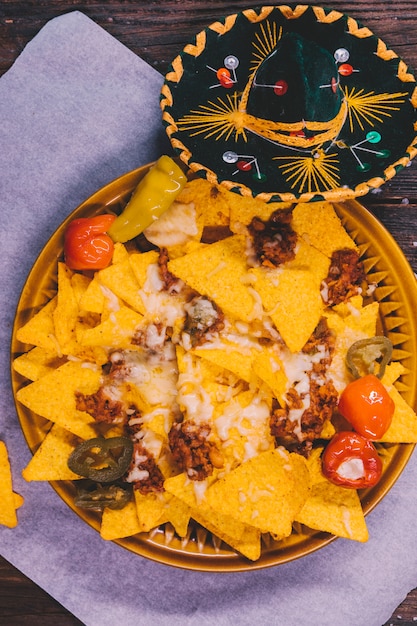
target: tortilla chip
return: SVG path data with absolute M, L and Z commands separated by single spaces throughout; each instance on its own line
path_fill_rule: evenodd
M 13 495 L 14 505 L 16 509 L 20 508 L 24 503 L 24 497 L 19 494 L 15 492 L 13 492 Z
M 16 335 L 17 340 L 25 344 L 41 347 L 49 352 L 57 352 L 57 342 L 54 335 L 55 331 L 53 317 L 53 313 L 57 305 L 57 296 L 55 296 L 42 307 L 27 323 L 17 330 Z
M 327 276 L 330 264 L 330 259 L 320 251 L 308 244 L 304 240 L 300 240 L 297 244 L 296 255 L 294 259 L 284 264 L 283 268 L 287 270 L 297 269 L 302 270 L 308 270 L 311 274 L 311 280 L 318 291 L 320 291 L 322 282 Z
M 291 203 L 266 203 L 261 200 L 248 196 L 237 196 L 234 192 L 226 191 L 225 196 L 230 206 L 230 227 L 233 232 L 237 232 L 241 231 L 240 225 L 249 225 L 254 217 L 257 217 L 264 221 L 268 221 L 274 211 L 285 210 L 291 208 Z
M 344 228 L 332 204 L 325 202 L 315 202 L 313 203 L 297 203 L 293 211 L 292 227 L 300 237 L 304 238 L 309 244 L 330 258 L 334 251 L 345 248 L 354 249 L 358 249 L 356 245 Z
M 136 505 L 138 522 L 139 524 L 139 532 L 148 532 L 154 528 L 168 521 L 166 502 L 162 494 L 154 493 L 150 493 L 145 495 L 141 494 L 139 490 L 134 490 L 134 497 Z
M 101 370 L 83 366 L 80 362 L 69 361 L 51 373 L 18 390 L 16 396 L 17 400 L 35 413 L 59 425 L 63 428 L 84 439 L 88 439 L 96 436 L 95 421 L 89 414 L 76 409 L 76 401 L 75 396 L 76 390 L 85 394 L 91 394 L 98 390 L 100 384 Z
M 79 302 L 79 307 L 80 311 L 85 311 L 100 314 L 104 311 L 105 295 L 104 291 L 98 279 L 97 274 L 95 274 L 93 280 L 91 280 L 87 288 L 81 296 Z
M 330 533 L 337 536 L 365 543 L 368 539 L 368 532 L 360 500 L 356 490 L 343 488 L 333 484 L 328 481 L 324 481 L 312 486 L 310 494 L 301 510 L 296 516 L 297 521 L 313 529 Z
M 23 478 L 28 481 L 38 480 L 40 481 L 71 480 L 80 479 L 81 477 L 70 470 L 68 466 L 68 458 L 72 452 L 79 443 L 79 438 L 72 434 L 72 433 L 56 424 L 54 424 L 43 440 L 40 446 L 22 473 Z
M 235 319 L 241 319 L 246 321 L 250 318 L 254 308 L 255 302 L 247 287 L 241 281 L 247 272 L 245 249 L 246 251 L 246 242 L 245 237 L 236 235 L 207 246 L 203 246 L 199 250 L 168 262 L 168 268 L 176 277 L 180 278 L 187 284 L 201 294 L 207 296 L 217 304 L 224 313 Z
M 132 347 L 132 340 L 135 333 L 143 318 L 142 315 L 126 306 L 121 306 L 121 308 L 113 313 L 110 317 L 96 327 L 86 330 L 80 334 L 80 344 L 84 346 L 99 346 L 103 347 L 116 346 L 120 349 Z
M 56 351 L 50 352 L 37 346 L 29 351 L 14 359 L 13 362 L 13 369 L 21 375 L 30 380 L 34 381 L 51 372 L 58 366 L 59 362 Z
M 297 352 L 301 350 L 317 326 L 323 311 L 323 301 L 317 288 L 314 276 L 309 270 L 287 269 L 268 270 L 264 268 L 256 268 L 250 271 L 255 278 L 254 288 L 260 296 L 264 308 L 273 321 L 282 338 L 291 352 Z
M 166 516 L 174 528 L 177 535 L 182 538 L 186 537 L 188 530 L 189 523 L 191 515 L 189 506 L 171 494 L 164 492 L 164 497 L 167 504 Z
M 214 509 L 232 517 L 247 525 L 256 527 L 263 533 L 272 533 L 276 536 L 282 538 L 290 535 L 292 530 L 292 522 L 308 497 L 310 477 L 305 459 L 299 455 L 289 453 L 282 448 L 276 448 L 253 457 L 220 479 L 207 490 L 207 502 Z
M 7 449 L 4 442 L 0 441 L 0 524 L 12 528 L 16 527 L 18 522 L 16 512 L 16 508 L 18 508 L 21 496 L 16 499 L 16 495 L 13 491 L 12 484 L 12 477 L 10 464 Z
M 106 508 L 103 510 L 100 533 L 101 537 L 106 540 L 113 540 L 132 536 L 140 532 L 140 528 L 137 516 L 136 502 L 130 501 L 126 506 L 119 510 Z
M 288 379 L 282 362 L 276 351 L 266 347 L 260 354 L 256 355 L 252 365 L 254 373 L 263 381 L 264 381 L 271 390 L 273 395 L 283 407 L 285 400 L 285 396 L 287 388 Z
M 128 255 L 124 260 L 101 270 L 96 274 L 101 285 L 105 286 L 114 294 L 138 313 L 144 314 L 145 310 L 143 302 L 139 294 L 140 286 L 137 281 L 134 273 L 131 267 Z
M 185 474 L 180 474 L 165 481 L 164 485 L 167 492 L 175 496 L 189 507 L 192 518 L 226 543 L 252 560 L 259 558 L 260 552 L 260 534 L 258 529 L 248 526 L 240 521 L 210 507 L 205 499 L 206 487 L 216 480 L 215 475 L 200 483 L 191 482 Z
M 212 348 L 209 343 L 205 344 L 200 348 L 196 348 L 194 352 L 196 355 L 214 364 L 221 368 L 229 370 L 239 378 L 250 383 L 253 377 L 252 372 L 253 363 L 260 353 L 260 349 L 254 348 L 247 350 L 243 350 L 242 346 L 225 341 L 215 343 L 215 345 L 219 345 L 223 344 L 225 348 Z
M 408 404 L 394 386 L 393 381 L 397 379 L 403 369 L 402 364 L 390 363 L 387 367 L 381 382 L 385 385 L 395 405 L 394 413 L 390 427 L 378 441 L 386 443 L 417 443 L 417 416 L 414 410 Z
M 220 187 L 205 180 L 207 179 L 197 178 L 188 182 L 182 190 L 177 198 L 177 202 L 186 203 L 194 202 L 196 208 L 197 214 L 202 215 L 204 220 L 204 224 L 209 226 L 214 225 L 228 225 L 230 212 L 229 204 L 227 200 L 227 193 Z
M 63 354 L 71 354 L 72 345 L 75 341 L 75 327 L 78 317 L 78 305 L 72 285 L 71 279 L 74 273 L 62 262 L 58 264 L 58 282 L 57 305 L 53 313 L 53 317 L 56 339 Z
M 239 524 L 239 531 L 236 536 L 233 532 L 235 528 L 236 520 L 232 520 L 227 516 L 222 516 L 211 511 L 209 512 L 205 511 L 202 513 L 197 509 L 192 511 L 193 518 L 202 526 L 229 546 L 244 556 L 252 561 L 259 559 L 261 552 L 261 534 L 259 530 L 252 526 L 245 526 L 241 534 Z
M 138 284 L 140 289 L 144 288 L 148 275 L 148 269 L 150 265 L 158 264 L 159 254 L 156 250 L 152 250 L 144 253 L 134 253 L 129 256 L 129 262 Z M 145 307 L 141 312 L 145 313 Z

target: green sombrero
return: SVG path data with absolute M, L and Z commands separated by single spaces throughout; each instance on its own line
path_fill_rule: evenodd
M 339 201 L 363 195 L 390 179 L 415 156 L 417 149 L 417 97 L 416 80 L 404 61 L 369 30 L 347 15 L 330 9 L 307 5 L 257 7 L 223 18 L 199 33 L 172 62 L 161 92 L 161 105 L 165 127 L 174 150 L 193 172 L 240 194 L 258 197 L 267 202 L 328 200 Z

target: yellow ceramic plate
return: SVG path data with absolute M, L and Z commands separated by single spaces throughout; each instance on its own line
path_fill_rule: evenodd
M 415 314 L 417 307 L 417 290 L 415 277 L 401 250 L 391 236 L 372 214 L 356 201 L 349 201 L 335 207 L 346 229 L 360 247 L 370 281 L 378 283 L 374 296 L 379 301 L 381 330 L 390 338 L 394 346 L 393 360 L 402 362 L 406 370 L 397 387 L 408 403 L 415 408 L 417 404 L 417 320 Z M 190 525 L 190 535 L 184 540 L 177 538 L 170 526 L 163 526 L 150 533 L 143 533 L 115 542 L 132 552 L 165 564 L 194 570 L 226 572 L 264 568 L 293 560 L 319 549 L 336 538 L 331 535 L 297 526 L 291 537 L 278 543 L 271 540 L 263 545 L 262 554 L 259 560 L 253 563 L 243 558 L 198 525 Z M 62 254 L 64 230 L 73 218 L 95 215 L 106 210 L 121 211 L 131 193 L 149 166 L 145 166 L 122 176 L 101 189 L 80 205 L 62 224 L 48 242 L 34 264 L 23 289 L 17 309 L 11 344 L 12 359 L 29 348 L 16 340 L 16 330 L 21 326 L 55 294 L 56 284 L 57 260 Z M 411 444 L 385 444 L 386 465 L 382 478 L 376 486 L 361 493 L 361 499 L 365 513 L 371 511 L 389 491 L 403 470 L 414 448 Z M 17 412 L 24 435 L 33 454 L 50 426 L 49 422 L 17 403 Z M 100 514 L 76 508 L 73 503 L 74 488 L 72 482 L 51 482 L 53 487 L 70 508 L 95 530 L 100 531 Z M 12 368 L 12 382 L 14 394 L 25 381 Z

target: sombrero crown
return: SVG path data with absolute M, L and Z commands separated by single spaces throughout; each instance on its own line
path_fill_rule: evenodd
M 200 33 L 173 62 L 160 95 L 164 122 L 173 147 L 183 161 L 194 171 L 243 195 L 252 195 L 267 201 L 306 201 L 324 199 L 340 200 L 366 194 L 371 188 L 377 188 L 408 163 L 417 153 L 416 114 L 417 94 L 415 78 L 405 63 L 368 29 L 353 19 L 339 12 L 314 6 L 292 6 L 262 7 L 226 17 Z

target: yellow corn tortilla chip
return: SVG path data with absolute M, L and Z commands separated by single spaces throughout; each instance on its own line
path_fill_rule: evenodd
M 305 525 L 312 529 L 330 533 L 337 536 L 361 542 L 366 542 L 368 538 L 368 532 L 360 500 L 356 490 L 344 488 L 330 483 L 324 476 L 321 469 L 321 455 L 324 447 L 318 447 L 313 450 L 307 462 L 311 480 L 311 489 L 307 499 L 301 510 L 296 516 L 296 521 Z
M 394 402 L 395 408 L 391 424 L 379 441 L 386 443 L 417 443 L 417 416 L 414 410 L 408 404 L 394 386 L 393 381 L 397 379 L 404 369 L 401 364 L 395 363 L 390 363 L 386 369 L 382 381 L 388 391 L 390 396 Z
M 233 533 L 236 520 L 232 520 L 227 516 L 223 516 L 210 510 L 206 510 L 202 513 L 198 508 L 191 511 L 193 519 L 202 526 L 229 546 L 244 556 L 252 561 L 259 559 L 261 552 L 261 534 L 259 530 L 252 526 L 245 526 L 242 533 L 238 532 L 238 537 Z
M 247 321 L 253 312 L 255 302 L 247 287 L 240 281 L 247 273 L 245 249 L 246 245 L 245 237 L 236 235 L 207 246 L 203 247 L 194 252 L 168 262 L 168 269 L 192 288 L 211 299 L 219 306 L 222 311 L 233 319 L 241 319 Z
M 283 267 L 287 270 L 297 269 L 302 270 L 308 270 L 311 274 L 311 281 L 320 292 L 322 281 L 327 277 L 330 264 L 330 259 L 324 254 L 312 246 L 308 244 L 303 240 L 300 240 L 297 244 L 296 251 L 296 255 L 294 259 L 286 263 Z
M 32 381 L 36 380 L 49 373 L 59 366 L 60 361 L 55 350 L 51 352 L 37 346 L 13 360 L 13 369 L 21 375 Z
M 233 232 L 241 230 L 240 225 L 249 225 L 254 217 L 257 217 L 264 221 L 268 221 L 272 213 L 276 211 L 288 209 L 292 206 L 290 203 L 271 203 L 267 204 L 261 200 L 248 196 L 249 197 L 237 196 L 234 192 L 227 191 L 223 193 L 230 207 L 230 227 Z
M 272 532 L 275 536 L 283 538 L 291 534 L 293 521 L 306 500 L 308 495 L 310 478 L 308 469 L 305 459 L 299 455 L 289 453 L 281 447 L 260 454 L 243 463 L 208 488 L 206 498 L 208 503 L 213 509 L 235 518 L 246 524 L 257 528 L 264 533 Z
M 144 305 L 139 293 L 140 286 L 137 281 L 134 273 L 131 267 L 128 255 L 124 260 L 101 270 L 96 274 L 100 283 L 106 287 L 114 294 L 133 309 L 141 314 L 145 313 Z
M 324 312 L 329 328 L 334 331 L 336 335 L 335 348 L 331 364 L 328 370 L 328 375 L 332 380 L 337 391 L 340 393 L 352 379 L 345 362 L 346 353 L 350 346 L 358 340 L 369 337 L 375 336 L 379 310 L 378 303 L 374 302 L 362 308 L 354 308 L 352 313 L 340 315 L 332 311 L 326 311 Z
M 212 421 L 215 427 L 217 436 L 221 443 L 221 451 L 225 461 L 225 467 L 232 468 L 251 456 L 274 448 L 274 440 L 271 434 L 269 425 L 271 408 L 265 399 L 261 399 L 252 388 L 238 393 L 218 407 Z
M 166 502 L 162 494 L 154 493 L 150 493 L 145 495 L 140 493 L 139 490 L 135 490 L 134 495 L 140 532 L 148 532 L 154 528 L 168 521 Z
M 85 275 L 76 272 L 72 275 L 71 280 L 71 284 L 76 302 L 78 306 L 81 300 L 89 286 L 92 280 L 92 279 Z
M 100 533 L 101 537 L 106 540 L 113 540 L 132 536 L 140 532 L 140 526 L 138 521 L 136 505 L 134 501 L 130 501 L 126 506 L 119 510 L 106 508 L 103 510 Z
M 15 492 L 13 492 L 13 495 L 14 505 L 16 509 L 20 508 L 24 503 L 24 497 L 19 494 Z
M 175 496 L 190 508 L 191 517 L 230 546 L 234 548 L 252 560 L 259 558 L 260 552 L 260 533 L 258 529 L 247 525 L 238 520 L 208 506 L 205 498 L 206 488 L 216 480 L 215 476 L 210 477 L 201 484 L 189 480 L 185 474 L 180 474 L 166 480 L 164 484 L 166 491 Z
M 119 349 L 132 347 L 132 340 L 138 327 L 143 319 L 142 315 L 126 306 L 121 306 L 120 309 L 112 313 L 104 322 L 93 328 L 84 330 L 80 335 L 79 341 L 82 346 L 108 347 L 116 345 Z
M 124 244 L 120 243 L 121 242 L 116 242 L 114 246 L 114 248 L 112 260 L 112 264 L 114 265 L 125 262 L 128 258 L 129 254 Z
M 22 473 L 23 478 L 28 481 L 42 481 L 71 480 L 80 479 L 81 477 L 70 470 L 68 466 L 68 458 L 79 442 L 79 438 L 74 435 L 70 432 L 56 424 L 54 424 L 49 431 L 43 440 L 40 446 Z
M 6 444 L 0 440 L 0 524 L 12 528 L 16 527 L 18 522 L 16 513 L 16 509 L 19 505 L 19 498 L 16 499 L 16 495 L 13 491 L 12 484 L 12 477 L 10 464 Z
M 187 183 L 177 198 L 177 202 L 186 203 L 194 202 L 198 215 L 201 214 L 204 220 L 204 224 L 209 226 L 214 225 L 229 225 L 230 210 L 226 192 L 220 187 L 202 178 L 197 178 Z
M 313 529 L 330 533 L 337 536 L 365 543 L 368 539 L 368 532 L 360 500 L 357 491 L 353 489 L 348 489 L 334 485 L 328 481 L 323 481 L 312 486 L 311 491 L 302 509 L 296 516 L 297 521 Z
M 95 274 L 93 280 L 91 280 L 88 286 L 80 298 L 79 303 L 79 307 L 80 311 L 85 311 L 100 314 L 104 311 L 105 297 L 103 288 L 98 279 L 97 274 Z
M 280 402 L 282 407 L 287 389 L 288 379 L 282 362 L 276 351 L 270 348 L 264 348 L 262 352 L 256 355 L 252 365 L 253 371 L 260 379 L 264 381 L 271 390 L 275 398 Z
M 264 268 L 256 268 L 250 271 L 255 278 L 254 288 L 260 296 L 264 309 L 273 321 L 282 338 L 291 352 L 297 352 L 301 350 L 317 326 L 323 311 L 323 302 L 312 273 L 308 270 L 286 269 L 268 270 Z
M 78 306 L 71 281 L 73 273 L 63 262 L 58 263 L 58 282 L 57 305 L 53 313 L 53 317 L 55 332 L 55 336 L 63 354 L 71 354 L 72 346 L 75 341 L 75 327 L 78 317 Z
M 129 261 L 130 265 L 140 289 L 142 289 L 146 282 L 148 275 L 148 269 L 150 265 L 158 264 L 159 252 L 152 250 L 144 253 L 134 253 L 129 256 Z M 145 309 L 143 305 L 143 309 L 142 313 L 145 313 Z
M 346 248 L 357 249 L 356 245 L 344 228 L 332 204 L 325 202 L 316 202 L 312 203 L 296 203 L 293 213 L 292 227 L 300 237 L 304 238 L 310 245 L 316 248 L 329 257 L 337 250 Z
M 213 348 L 207 343 L 200 348 L 196 348 L 194 352 L 196 355 L 224 369 L 229 370 L 239 378 L 250 383 L 253 377 L 252 372 L 253 363 L 261 351 L 256 348 L 244 351 L 239 345 L 226 341 L 221 341 L 224 347 Z M 216 342 L 217 346 L 220 342 Z
M 55 338 L 55 330 L 53 318 L 53 313 L 57 305 L 57 296 L 54 296 L 51 300 L 46 303 L 29 321 L 17 330 L 16 337 L 22 343 L 40 347 L 50 352 L 57 351 L 57 342 Z
M 171 494 L 165 492 L 163 494 L 167 504 L 166 515 L 169 521 L 172 525 L 177 535 L 182 538 L 186 537 L 191 516 L 190 511 L 190 507 L 186 504 Z
M 69 361 L 51 373 L 18 390 L 16 396 L 17 400 L 35 413 L 57 424 L 83 439 L 91 438 L 96 436 L 95 421 L 89 414 L 76 409 L 75 391 L 87 394 L 97 392 L 100 384 L 101 370 L 90 367 L 85 367 L 79 362 Z

